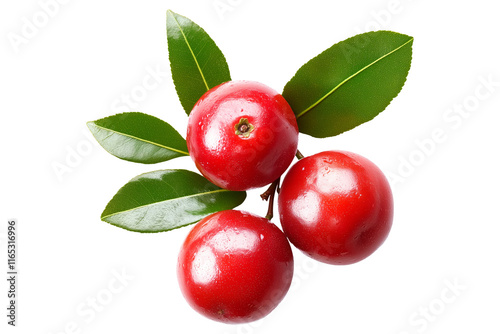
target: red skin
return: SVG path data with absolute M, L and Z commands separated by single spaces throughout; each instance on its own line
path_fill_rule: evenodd
M 177 272 L 180 288 L 188 303 L 197 311 L 208 318 L 225 323 L 241 323 L 255 321 L 269 314 L 285 296 L 290 286 L 293 273 L 293 255 L 289 242 L 279 228 L 266 219 L 245 212 L 234 210 L 226 210 L 208 216 L 195 225 L 188 235 L 179 254 Z
M 301 159 L 289 171 L 284 179 L 278 201 L 281 224 L 284 232 L 292 244 L 309 256 L 322 262 L 340 265 L 350 264 L 363 260 L 374 252 L 385 240 L 392 226 L 393 214 L 393 198 L 389 183 L 379 168 L 369 160 L 354 153 L 338 151 L 327 151 Z
M 213 88 L 203 95 L 195 105 L 189 116 L 187 132 L 187 144 L 189 152 L 197 167 L 203 175 L 213 183 L 223 188 L 231 190 L 245 190 L 261 187 L 273 182 L 286 170 L 292 161 L 297 149 L 298 139 L 298 129 L 295 116 L 290 106 L 281 95 L 267 86 L 257 82 L 247 81 L 229 81 Z M 235 128 L 244 118 L 254 127 L 247 135 L 237 134 Z

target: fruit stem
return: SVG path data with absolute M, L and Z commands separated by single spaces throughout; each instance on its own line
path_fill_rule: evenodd
M 266 191 L 262 194 L 261 193 L 261 197 L 263 200 L 267 200 L 269 201 L 267 214 L 266 214 L 265 218 L 269 220 L 271 220 L 273 217 L 274 197 L 277 190 L 279 194 L 279 186 L 280 178 L 278 178 L 278 179 L 274 181 Z
M 298 151 L 297 149 L 296 156 L 298 160 L 299 160 L 305 157 L 304 156 L 299 150 Z

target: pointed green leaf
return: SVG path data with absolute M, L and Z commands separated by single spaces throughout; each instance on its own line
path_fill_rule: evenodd
M 189 155 L 185 139 L 171 126 L 167 123 L 153 116 L 137 112 L 128 112 L 126 113 L 118 114 L 87 123 L 90 130 L 100 145 L 113 155 L 123 160 L 148 164 L 156 163 L 166 161 L 177 157 Z
M 200 175 L 186 170 L 160 170 L 140 175 L 132 179 L 119 190 L 106 207 L 101 216 L 101 220 L 128 230 L 140 232 L 158 232 L 171 230 L 194 223 L 212 213 L 236 207 L 243 202 L 246 197 L 246 192 L 238 192 L 226 190 L 216 186 Z
M 308 134 L 314 137 L 328 137 L 337 135 L 372 119 L 386 108 L 394 97 L 398 95 L 404 84 L 411 65 L 413 37 L 389 31 L 378 31 L 360 34 L 334 45 L 302 66 L 284 88 L 283 95 L 290 104 L 296 115 L 300 132 Z
M 199 26 L 187 18 L 168 10 L 167 13 L 167 36 L 169 57 L 173 81 L 181 103 L 187 114 L 189 115 L 194 105 L 203 94 L 210 89 L 224 82 L 231 80 L 229 69 L 224 56 L 221 51 L 207 33 Z

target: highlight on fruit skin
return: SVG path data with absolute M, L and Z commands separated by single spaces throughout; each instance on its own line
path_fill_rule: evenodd
M 368 257 L 384 243 L 391 229 L 393 217 L 393 198 L 389 183 L 380 169 L 369 160 L 357 154 L 343 151 L 326 151 L 302 159 L 290 168 L 284 179 L 278 199 L 280 220 L 284 233 L 293 245 L 312 258 L 328 264 L 344 265 L 356 263 Z
M 284 298 L 291 284 L 294 264 L 292 251 L 289 243 L 282 231 L 267 219 L 243 211 L 233 210 L 226 210 L 208 216 L 195 225 L 186 238 L 179 253 L 177 271 L 179 285 L 185 298 L 192 308 L 201 314 L 213 320 L 225 323 L 244 323 L 258 320 L 269 314 Z
M 295 116 L 287 101 L 275 90 L 261 83 L 250 81 L 229 81 L 212 88 L 201 97 L 195 105 L 189 116 L 186 139 L 189 153 L 200 172 L 210 181 L 220 187 L 230 190 L 239 191 L 262 187 L 275 181 L 290 165 L 297 150 L 299 132 Z

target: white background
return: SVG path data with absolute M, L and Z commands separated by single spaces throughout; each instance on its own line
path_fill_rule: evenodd
M 53 14 L 45 23 L 42 5 L 50 0 L 4 1 L 0 4 L 1 40 L 1 139 L 0 238 L 1 244 L 0 327 L 12 333 L 293 333 L 498 333 L 500 305 L 499 242 L 499 132 L 500 58 L 498 13 L 493 1 L 368 0 L 358 1 L 267 1 L 263 0 L 147 1 L 71 1 L 49 8 Z M 412 67 L 403 91 L 382 114 L 372 121 L 338 137 L 319 140 L 301 134 L 299 147 L 306 156 L 327 149 L 349 150 L 364 155 L 379 165 L 392 180 L 396 209 L 393 229 L 386 243 L 372 256 L 359 264 L 341 267 L 318 264 L 295 251 L 295 275 L 292 289 L 276 310 L 260 322 L 232 327 L 205 319 L 189 307 L 178 290 L 175 271 L 177 252 L 190 227 L 164 233 L 143 235 L 120 229 L 98 220 L 104 206 L 119 188 L 137 174 L 163 168 L 194 168 L 188 157 L 156 165 L 143 165 L 122 161 L 106 153 L 90 136 L 85 123 L 125 110 L 120 96 L 136 91 L 151 70 L 160 72 L 157 88 L 148 91 L 131 109 L 161 117 L 184 135 L 187 122 L 170 77 L 165 30 L 165 13 L 168 8 L 188 17 L 204 27 L 226 55 L 233 78 L 261 81 L 279 91 L 303 63 L 333 44 L 363 31 L 386 29 L 414 36 Z M 19 232 L 18 328 L 6 326 L 6 223 L 9 218 L 18 218 Z M 240 208 L 264 215 L 267 207 L 255 190 Z M 22 35 L 27 21 L 41 26 L 16 47 L 8 40 Z M 93 299 L 105 304 L 94 312 L 88 303 Z M 442 132 L 441 141 L 431 145 L 429 141 L 435 132 Z M 58 177 L 53 166 L 65 165 L 68 170 Z M 117 273 L 125 274 L 125 282 L 115 281 Z M 218 12 L 215 5 L 230 6 Z M 426 143 L 424 153 L 417 143 Z M 484 80 L 495 83 L 485 87 Z M 464 109 L 464 117 L 455 112 Z

